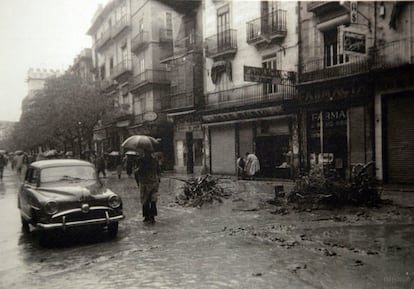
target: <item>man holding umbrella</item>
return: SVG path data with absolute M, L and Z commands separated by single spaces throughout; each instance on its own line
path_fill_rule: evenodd
M 157 141 L 151 137 L 140 135 L 136 135 L 126 139 L 122 145 L 124 148 L 137 151 L 139 156 L 138 159 L 137 166 L 134 173 L 135 179 L 140 190 L 140 199 L 142 206 L 142 212 L 145 223 L 154 223 L 157 215 L 157 209 L 156 204 L 158 196 L 158 191 L 160 179 L 160 170 L 157 159 L 154 158 L 152 154 L 154 147 L 157 143 Z

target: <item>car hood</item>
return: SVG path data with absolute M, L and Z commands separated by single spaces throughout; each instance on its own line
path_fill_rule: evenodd
M 111 193 L 111 191 L 97 184 L 94 184 L 89 186 L 65 186 L 45 187 L 41 187 L 37 188 L 37 192 L 46 198 L 58 199 L 61 198 L 71 198 L 78 199 L 79 197 L 83 198 L 87 198 L 93 196 L 97 196 Z

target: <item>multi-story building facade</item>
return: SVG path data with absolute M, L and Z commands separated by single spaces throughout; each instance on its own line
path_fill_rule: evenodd
M 162 1 L 174 8 L 178 13 L 167 22 L 167 30 L 162 34 L 167 36 L 160 43 L 165 54 L 161 56 L 161 62 L 169 64 L 171 75 L 171 83 L 166 108 L 167 116 L 173 122 L 174 166 L 175 171 L 191 173 L 202 171 L 203 166 L 203 143 L 204 135 L 201 123 L 201 119 L 198 111 L 202 108 L 203 98 L 203 70 L 204 64 L 203 57 L 202 18 L 201 0 L 189 1 L 167 1 Z
M 299 64 L 299 102 L 301 113 L 301 159 L 305 168 L 323 164 L 334 168 L 345 177 L 349 177 L 353 166 L 357 163 L 375 162 L 376 175 L 379 180 L 390 183 L 399 182 L 414 182 L 414 147 L 413 143 L 414 117 L 410 112 L 414 106 L 414 100 L 411 96 L 414 87 L 413 76 L 413 2 L 358 2 L 354 1 L 326 2 L 300 2 L 299 27 L 300 41 Z
M 296 96 L 295 83 L 298 57 L 297 2 L 273 1 L 226 1 L 204 0 L 203 35 L 205 44 L 204 89 L 205 96 L 203 109 L 200 114 L 205 133 L 204 138 L 204 149 L 207 166 L 213 174 L 236 174 L 236 160 L 238 155 L 243 155 L 247 152 L 253 152 L 259 157 L 261 168 L 261 176 L 272 178 L 289 178 L 297 173 L 299 150 L 297 116 L 294 103 Z
M 101 83 L 101 89 L 107 96 L 114 100 L 114 105 L 119 108 L 119 112 L 112 123 L 103 125 L 96 129 L 95 137 L 98 151 L 121 150 L 120 144 L 131 134 L 146 134 L 161 139 L 162 149 L 167 167 L 172 164 L 172 129 L 164 111 L 166 96 L 169 92 L 170 80 L 167 65 L 160 63 L 160 56 L 164 53 L 160 42 L 163 38 L 162 30 L 175 12 L 172 8 L 158 1 L 122 0 L 113 0 L 97 11 L 91 27 L 87 33 L 93 37 L 93 57 L 98 79 Z
M 93 83 L 94 79 L 95 76 L 93 72 L 94 71 L 92 59 L 92 50 L 89 48 L 85 48 L 79 53 L 75 59 L 74 58 L 73 65 L 67 70 L 70 72 L 76 75 L 80 78 L 87 82 Z

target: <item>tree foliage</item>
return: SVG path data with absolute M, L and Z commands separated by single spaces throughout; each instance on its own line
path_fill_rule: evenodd
M 72 143 L 81 138 L 84 142 L 88 142 L 92 140 L 93 132 L 93 128 L 103 116 L 111 111 L 111 103 L 107 97 L 99 93 L 99 90 L 91 83 L 86 82 L 77 76 L 68 73 L 61 76 L 48 79 L 45 83 L 44 88 L 38 91 L 27 103 L 23 109 L 21 118 L 14 131 L 13 135 L 13 139 L 17 146 L 21 149 L 27 150 L 40 145 L 45 145 L 49 147 L 58 147 L 63 148 L 65 144 Z

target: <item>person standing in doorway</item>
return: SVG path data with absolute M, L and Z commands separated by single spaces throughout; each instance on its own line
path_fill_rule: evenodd
M 238 156 L 237 161 L 237 167 L 238 179 L 245 179 L 245 173 L 246 161 L 244 157 L 242 156 Z
M 157 216 L 157 208 L 156 204 L 158 196 L 158 191 L 160 179 L 160 170 L 159 165 L 157 159 L 152 156 L 151 152 L 147 150 L 144 150 L 139 153 L 139 157 L 136 168 L 134 173 L 135 179 L 140 191 L 140 199 L 142 206 L 143 222 L 148 223 L 155 223 L 155 216 Z
M 247 152 L 246 155 L 246 173 L 249 179 L 253 180 L 257 177 L 256 176 L 260 170 L 260 164 L 259 160 L 255 154 Z

